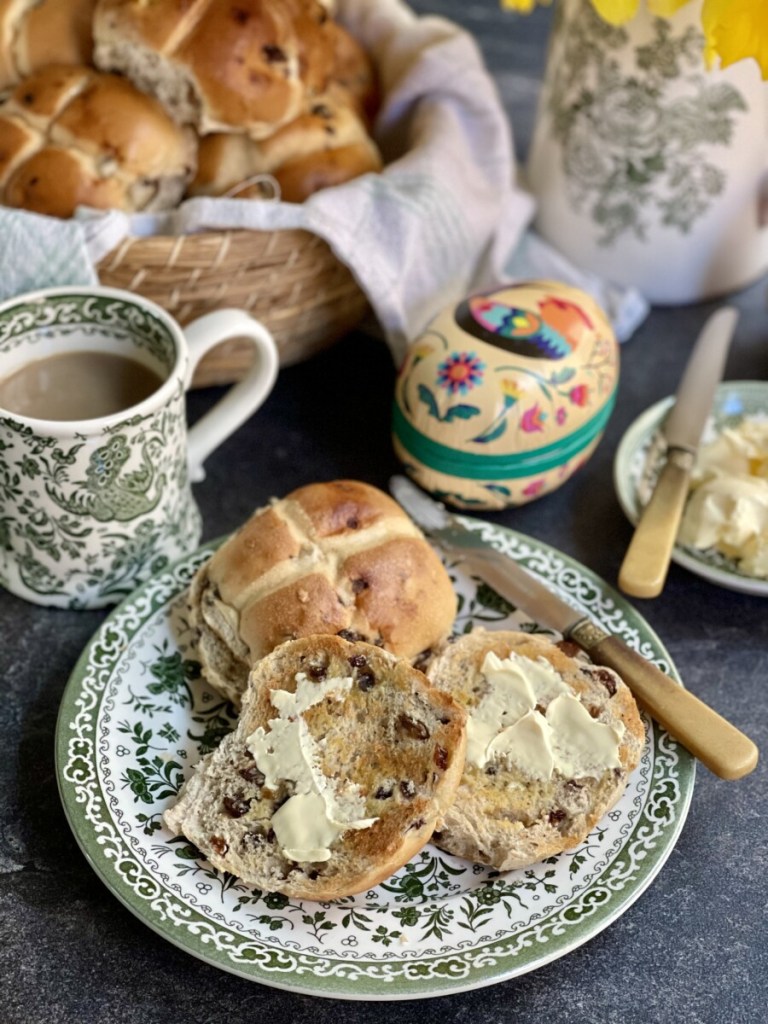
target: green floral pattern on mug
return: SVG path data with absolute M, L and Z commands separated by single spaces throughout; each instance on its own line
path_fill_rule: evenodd
M 180 379 L 167 401 L 151 412 L 90 422 L 50 424 L 49 430 L 36 430 L 29 422 L 7 413 L 0 418 L 0 583 L 40 603 L 76 608 L 114 603 L 200 542 L 201 522 L 188 481 L 184 387 Z M 50 353 L 51 343 L 71 345 L 73 336 L 85 347 L 102 338 L 105 345 L 145 349 L 167 378 L 176 360 L 176 343 L 166 324 L 152 314 L 113 297 L 51 294 L 42 299 L 18 304 L 0 313 L 0 354 L 17 359 L 22 345 L 25 360 Z
M 628 30 L 604 23 L 588 2 L 558 7 L 558 18 L 568 20 L 555 28 L 562 47 L 558 61 L 551 62 L 544 102 L 551 118 L 552 130 L 562 147 L 562 159 L 571 201 L 578 210 L 587 211 L 600 230 L 599 244 L 607 247 L 627 232 L 642 240 L 655 222 L 686 234 L 726 187 L 725 173 L 713 160 L 713 151 L 730 143 L 738 116 L 749 108 L 740 92 L 727 82 L 710 82 L 702 64 L 703 35 L 690 25 L 677 35 L 668 21 L 658 18 L 653 21 L 654 38 L 646 44 L 630 47 Z M 674 81 L 685 87 L 671 92 L 667 86 Z M 619 57 L 631 54 L 631 70 Z
M 91 295 L 56 295 L 43 305 L 39 301 L 19 302 L 13 310 L 0 315 L 0 353 L 10 352 L 19 345 L 43 341 L 51 336 L 64 337 L 75 333 L 86 338 L 107 335 L 133 340 L 139 347 L 147 351 L 169 372 L 174 364 L 175 352 L 166 325 L 150 313 L 110 297 Z
M 60 439 L 39 436 L 8 418 L 0 418 L 0 495 L 4 501 L 0 523 L 0 563 L 3 581 L 15 571 L 28 589 L 78 608 L 86 597 L 115 601 L 131 592 L 136 585 L 197 545 L 200 529 L 199 514 L 189 501 L 186 465 L 176 454 L 184 443 L 182 421 L 167 409 L 132 421 L 130 434 L 122 423 L 111 436 L 106 430 L 103 444 L 95 448 L 84 441 L 62 447 Z M 60 567 L 64 561 L 72 564 L 62 575 Z M 175 401 L 184 404 L 182 391 Z

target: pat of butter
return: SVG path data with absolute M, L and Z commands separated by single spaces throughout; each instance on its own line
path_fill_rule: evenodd
M 491 651 L 486 655 L 481 671 L 493 688 L 502 682 L 519 687 L 520 693 L 525 693 L 525 700 L 529 707 L 534 707 L 537 703 L 550 701 L 560 694 L 571 692 L 559 674 L 545 658 L 531 659 L 512 652 L 503 660 Z
M 572 778 L 596 776 L 609 768 L 620 766 L 619 745 L 625 729 L 621 723 L 616 727 L 595 721 L 552 666 L 544 659 L 532 660 L 515 654 L 502 661 L 490 653 L 485 659 L 482 670 L 490 688 L 468 719 L 467 760 L 482 769 L 492 760 L 502 759 L 514 765 L 529 777 L 540 780 L 549 780 L 555 771 Z M 535 708 L 547 701 L 546 714 Z
M 685 509 L 678 537 L 678 543 L 701 550 L 715 549 L 738 562 L 742 571 L 758 577 L 768 577 L 768 420 L 746 419 L 735 427 L 725 429 L 713 443 L 701 447 L 692 478 L 692 490 Z
M 343 830 L 329 820 L 326 813 L 325 801 L 319 793 L 309 792 L 296 794 L 287 800 L 272 816 L 271 823 L 278 843 L 286 857 L 297 862 L 305 861 L 316 862 L 327 861 L 331 857 L 330 846 Z
M 564 695 L 555 699 L 548 707 L 546 718 L 551 731 L 555 767 L 564 775 L 571 777 L 598 776 L 608 769 L 620 767 L 619 746 L 624 730 L 623 722 L 614 726 L 595 721 L 581 702 L 574 695 Z
M 504 729 L 489 744 L 487 753 L 489 758 L 504 758 L 534 779 L 545 780 L 551 778 L 555 764 L 552 746 L 552 731 L 544 717 L 535 710 L 531 710 L 511 726 Z
M 512 725 L 532 710 L 539 702 L 548 701 L 558 694 L 570 692 L 558 674 L 544 658 L 535 660 L 523 657 L 514 652 L 502 660 L 494 652 L 489 652 L 484 659 L 481 671 L 489 686 L 488 691 L 467 720 L 467 760 L 482 768 L 491 758 L 490 745 L 501 729 Z
M 271 817 L 277 841 L 286 857 L 297 862 L 329 860 L 331 843 L 346 830 L 370 827 L 378 818 L 361 818 L 365 808 L 365 802 L 357 785 L 335 786 L 320 770 L 317 746 L 302 715 L 306 710 L 330 696 L 340 700 L 352 687 L 352 678 L 334 678 L 314 682 L 299 672 L 295 692 L 273 690 L 270 698 L 280 717 L 269 720 L 269 732 L 260 726 L 248 737 L 246 744 L 265 779 L 264 786 L 275 789 L 283 781 L 293 782 L 294 793 Z

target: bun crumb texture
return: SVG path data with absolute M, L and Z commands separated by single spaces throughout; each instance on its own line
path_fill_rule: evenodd
M 433 842 L 448 852 L 503 870 L 525 867 L 578 845 L 624 792 L 629 774 L 638 765 L 644 742 L 644 730 L 633 695 L 617 674 L 582 657 L 572 657 L 550 639 L 522 632 L 477 630 L 450 643 L 427 667 L 427 676 L 468 712 L 470 735 L 480 733 L 484 703 L 493 695 L 493 682 L 488 675 L 488 654 L 500 659 L 515 659 L 524 676 L 533 681 L 529 703 L 510 710 L 486 736 L 485 757 L 468 756 L 456 799 L 438 824 Z M 505 748 L 503 732 L 518 721 L 513 743 Z M 612 733 L 614 749 L 600 757 L 599 745 Z M 555 754 L 543 768 L 539 757 L 548 749 Z
M 174 833 L 183 833 L 218 869 L 227 871 L 259 889 L 307 899 L 332 899 L 366 890 L 391 875 L 429 841 L 437 819 L 448 807 L 461 775 L 465 745 L 464 712 L 449 696 L 433 688 L 421 672 L 377 647 L 328 635 L 286 642 L 254 666 L 236 730 L 200 762 L 163 820 Z M 286 845 L 296 835 L 298 846 L 309 836 L 311 848 L 305 854 Z M 301 740 L 292 746 L 285 724 L 289 723 Z M 273 743 L 275 756 L 269 753 L 271 738 L 279 734 L 283 746 Z M 327 844 L 315 841 L 324 831 Z

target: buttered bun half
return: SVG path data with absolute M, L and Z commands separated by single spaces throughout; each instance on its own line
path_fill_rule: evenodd
M 365 891 L 391 875 L 423 847 L 456 792 L 464 757 L 464 712 L 448 696 L 432 687 L 422 673 L 391 654 L 366 644 L 329 636 L 315 636 L 287 642 L 259 662 L 251 675 L 236 730 L 225 737 L 218 749 L 202 759 L 163 818 L 167 828 L 191 841 L 217 869 L 232 873 L 249 885 L 297 898 L 329 900 Z
M 333 65 L 334 51 L 327 8 L 317 0 L 190 0 L 182 4 L 175 0 L 98 0 L 93 24 L 95 65 L 105 70 L 121 72 L 142 89 L 157 97 L 177 121 L 192 125 L 201 133 L 240 131 L 261 139 L 300 114 L 307 96 L 324 90 Z
M 458 604 L 452 583 L 438 556 L 400 506 L 381 490 L 360 481 L 340 480 L 307 485 L 255 512 L 253 516 L 200 567 L 188 593 L 190 621 L 197 633 L 197 654 L 209 683 L 236 705 L 241 701 L 251 666 L 284 641 L 315 634 L 332 634 L 368 642 L 411 661 L 444 643 L 451 631 Z
M 5 205 L 63 218 L 71 217 L 79 205 L 123 210 L 128 212 L 164 210 L 178 204 L 196 167 L 197 146 L 193 131 L 175 125 L 157 101 L 138 90 L 127 79 L 81 66 L 50 65 L 21 81 L 0 104 L 0 202 Z
M 427 676 L 467 711 L 467 750 L 464 772 L 454 802 L 439 821 L 432 841 L 448 852 L 503 870 L 525 867 L 578 845 L 619 798 L 643 751 L 644 731 L 634 698 L 626 685 L 614 671 L 568 655 L 548 638 L 519 632 L 478 630 L 449 643 L 427 668 Z

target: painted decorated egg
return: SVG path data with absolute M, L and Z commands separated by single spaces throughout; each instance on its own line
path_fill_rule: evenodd
M 444 501 L 459 508 L 496 509 L 523 504 L 555 490 L 586 462 L 601 438 L 615 402 L 619 364 L 618 345 L 606 315 L 587 293 L 556 281 L 532 281 L 473 296 L 438 315 L 410 347 L 396 383 L 393 428 L 394 447 L 407 471 L 421 486 Z

